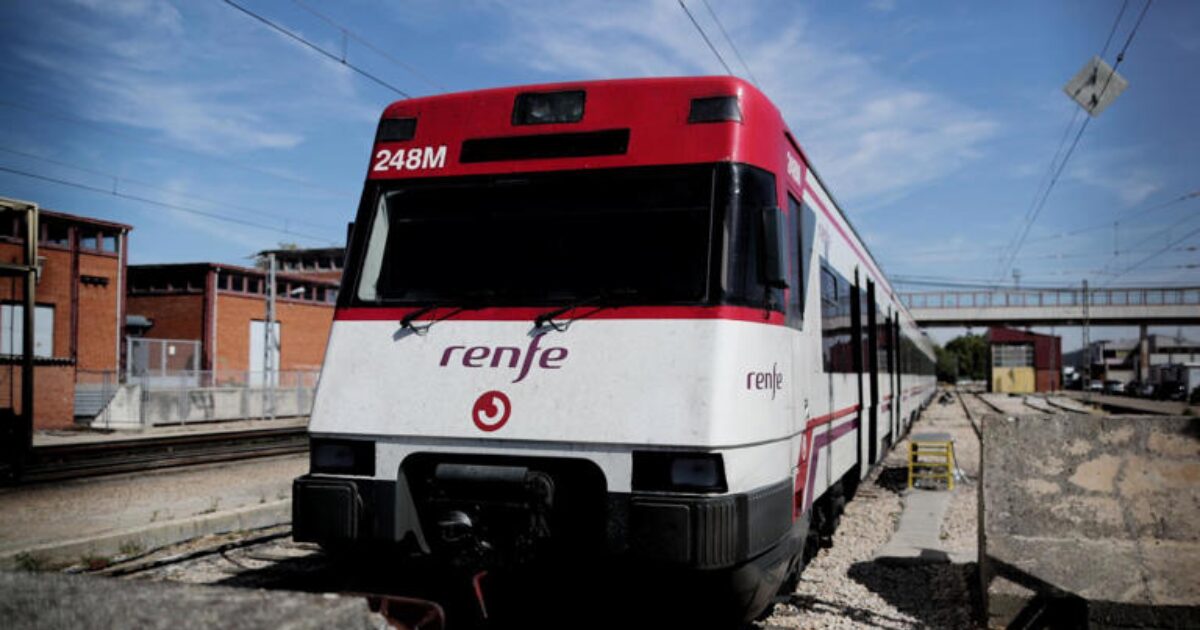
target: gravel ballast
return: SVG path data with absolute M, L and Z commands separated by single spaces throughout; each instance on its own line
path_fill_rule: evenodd
M 755 626 L 764 629 L 793 628 L 977 628 L 973 615 L 971 588 L 976 564 L 931 564 L 911 566 L 887 565 L 873 560 L 873 553 L 890 539 L 903 508 L 902 494 L 905 489 L 907 439 L 896 447 L 873 476 L 863 484 L 854 499 L 848 503 L 830 549 L 822 549 L 804 570 L 799 586 L 786 603 L 777 603 L 771 616 Z M 978 441 L 957 399 L 951 406 L 932 403 L 913 427 L 912 432 L 950 432 L 955 440 L 957 460 L 968 479 L 958 482 L 944 522 L 942 536 L 947 548 L 974 553 L 976 542 L 976 483 L 978 479 Z

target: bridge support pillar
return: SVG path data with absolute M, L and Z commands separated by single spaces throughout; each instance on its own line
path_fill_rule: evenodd
M 1139 326 L 1139 349 L 1137 369 L 1137 381 L 1140 383 L 1146 383 L 1149 379 L 1149 359 L 1150 355 L 1148 331 L 1148 327 L 1145 323 Z

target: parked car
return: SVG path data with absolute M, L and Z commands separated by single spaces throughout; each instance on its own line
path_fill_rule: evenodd
M 1143 398 L 1153 398 L 1156 396 L 1158 388 L 1155 384 L 1149 383 L 1144 383 L 1139 385 L 1137 391 L 1137 396 Z
M 1087 391 L 1098 392 L 1104 392 L 1104 385 L 1102 381 L 1098 380 L 1090 380 L 1087 386 Z
M 1198 386 L 1192 390 L 1189 400 L 1190 404 L 1200 404 L 1200 386 Z
M 1131 382 L 1124 384 L 1122 392 L 1124 395 L 1131 396 L 1136 396 L 1141 384 L 1135 381 L 1131 381 Z
M 1104 382 L 1104 392 L 1108 394 L 1119 395 L 1124 393 L 1124 383 L 1117 380 L 1109 380 Z

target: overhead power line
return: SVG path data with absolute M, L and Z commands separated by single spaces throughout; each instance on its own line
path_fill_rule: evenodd
M 227 167 L 270 177 L 295 184 L 299 184 L 312 189 L 341 195 L 346 192 L 333 189 L 303 178 L 273 171 L 245 164 L 215 155 L 163 142 L 157 142 L 112 129 L 93 121 L 42 106 L 36 108 L 23 104 L 0 99 L 0 106 L 26 111 L 42 117 L 51 117 L 98 131 L 131 142 L 185 154 L 223 165 Z
M 1200 198 L 1200 189 L 1149 207 L 1134 209 L 1119 213 L 1110 221 L 1095 224 L 1070 231 L 1033 239 L 1027 239 L 1026 243 L 1038 243 L 1056 240 L 1094 231 L 1110 229 L 1115 224 L 1119 224 L 1124 217 L 1135 215 L 1141 217 L 1149 213 L 1164 209 L 1180 203 Z
M 342 32 L 343 36 L 354 40 L 405 70 L 419 78 L 427 84 L 439 91 L 445 92 L 446 88 L 435 81 L 410 64 L 406 63 L 352 30 L 313 8 L 308 3 L 301 0 L 292 0 L 294 4 Z
M 232 0 L 222 0 L 228 5 L 297 42 L 302 44 L 333 61 L 345 66 L 353 71 L 377 84 L 406 98 L 413 98 L 410 94 L 400 89 L 378 77 L 350 63 L 344 58 L 334 54 L 263 16 L 252 11 Z
M 104 178 L 111 179 L 113 183 L 112 192 L 117 192 L 121 183 L 127 183 L 169 194 L 176 195 L 178 191 L 169 189 L 147 182 L 81 166 L 6 147 L 0 146 L 0 151 L 47 163 Z M 332 229 L 336 226 L 329 224 L 319 224 L 257 209 L 188 192 L 188 197 L 200 201 L 278 219 L 288 222 L 307 225 L 311 227 Z
M 1130 272 L 1138 268 L 1147 262 L 1166 252 L 1180 243 L 1200 233 L 1200 227 L 1197 228 L 1170 242 L 1164 247 L 1115 273 L 1109 281 L 1110 283 Z M 1183 268 L 1192 268 L 1186 266 Z
M 1050 169 L 1053 175 L 1045 189 L 1040 195 L 1035 195 L 1035 202 L 1018 232 L 1017 237 L 1010 253 L 1004 257 L 998 276 L 1002 280 L 1013 265 L 1030 230 L 1040 214 L 1091 120 L 1090 116 L 1083 122 L 1067 150 L 1056 167 L 1052 161 Z M 1102 97 L 1122 61 L 1153 0 L 1146 0 L 1144 7 L 1128 36 L 1113 65 L 1112 70 L 1097 96 L 1097 100 Z M 1106 40 L 1101 56 L 1106 52 L 1126 7 L 1123 5 Z M 1067 129 L 1073 125 L 1078 113 L 1072 117 Z
M 730 68 L 694 17 L 682 0 L 678 0 L 678 4 L 683 10 L 695 28 L 721 64 L 725 69 L 727 74 L 733 76 L 734 74 Z
M 722 23 L 713 10 L 708 0 L 703 0 L 704 5 L 728 44 L 754 84 L 758 86 L 759 82 L 742 56 L 736 45 L 725 29 Z
M 294 231 L 265 224 L 173 203 L 148 198 L 63 179 L 48 176 L 0 165 L 0 172 L 5 172 L 16 175 L 109 196 L 113 196 L 138 202 L 179 211 L 219 221 L 266 230 L 291 236 L 306 238 L 316 241 L 338 245 L 343 243 L 326 238 Z

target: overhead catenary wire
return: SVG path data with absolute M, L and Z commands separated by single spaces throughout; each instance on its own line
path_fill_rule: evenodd
M 1035 195 L 1035 203 L 1019 231 L 1010 253 L 1004 257 L 998 276 L 1001 280 L 1013 265 L 1030 230 L 1040 214 L 1091 120 L 1090 116 L 1083 123 L 1057 167 L 1051 164 L 1051 170 L 1054 174 L 1041 196 Z M 1097 99 L 1101 98 L 1123 60 L 1153 0 L 1146 0 L 1141 13 L 1132 28 L 1114 62 L 1112 70 L 1097 96 Z M 1101 56 L 1105 53 L 1125 11 L 1127 2 L 1121 8 L 1103 48 Z
M 0 165 L 0 171 L 24 177 L 92 192 L 170 209 L 219 221 L 266 230 L 291 236 L 300 237 L 334 245 L 341 245 L 344 243 L 324 237 L 308 234 L 227 215 L 220 214 L 191 207 L 107 189 L 82 183 L 35 173 Z
M 1025 243 L 1037 243 L 1057 240 L 1093 231 L 1110 229 L 1114 223 L 1118 223 L 1126 217 L 1134 215 L 1142 216 L 1146 214 L 1167 208 L 1177 204 L 1200 198 L 1200 190 L 1196 190 L 1152 206 L 1130 210 L 1117 214 L 1113 219 L 1074 230 L 1032 239 L 1027 239 Z
M 1134 270 L 1191 237 L 1200 234 L 1200 227 L 1198 227 L 1176 239 L 1169 242 L 1166 246 L 1113 274 L 1109 281 L 1110 284 L 1117 279 Z M 1187 269 L 1193 267 L 1183 267 Z
M 269 27 L 335 62 L 345 66 L 360 75 L 377 84 L 406 98 L 412 98 L 411 94 L 391 84 L 336 55 L 265 17 L 239 4 L 233 0 L 222 0 L 228 5 Z
M 313 8 L 310 4 L 302 0 L 292 0 L 294 4 L 340 31 L 347 37 L 354 40 L 401 68 L 414 75 L 430 86 L 439 91 L 443 92 L 447 91 L 445 87 L 439 84 L 414 66 L 403 61 L 352 30 Z
M 753 83 L 758 87 L 759 83 L 751 69 L 742 56 L 738 48 L 729 35 L 718 17 L 707 0 L 703 0 L 704 5 L 709 14 L 717 25 L 724 38 L 747 73 Z
M 179 194 L 177 190 L 171 190 L 151 183 L 50 158 L 6 147 L 0 146 L 0 151 L 93 175 L 99 177 L 113 180 L 112 192 L 118 192 L 119 183 L 127 183 L 136 185 L 147 189 L 174 195 Z M 250 207 L 208 197 L 194 193 L 187 193 L 188 197 L 195 200 L 261 215 L 293 223 L 302 224 L 317 228 L 335 228 L 334 224 L 319 224 Z
M 724 68 L 728 75 L 733 76 L 734 74 L 719 52 L 709 38 L 682 0 L 677 0 L 679 5 L 685 13 L 697 31 L 701 36 L 710 49 Z
M 249 165 L 208 153 L 163 142 L 157 142 L 117 131 L 94 121 L 51 109 L 43 105 L 36 108 L 23 104 L 0 99 L 0 106 L 26 111 L 42 117 L 51 117 L 98 131 L 131 142 L 189 155 L 231 168 L 269 177 L 329 193 L 342 194 L 348 191 L 339 191 L 303 178 Z

